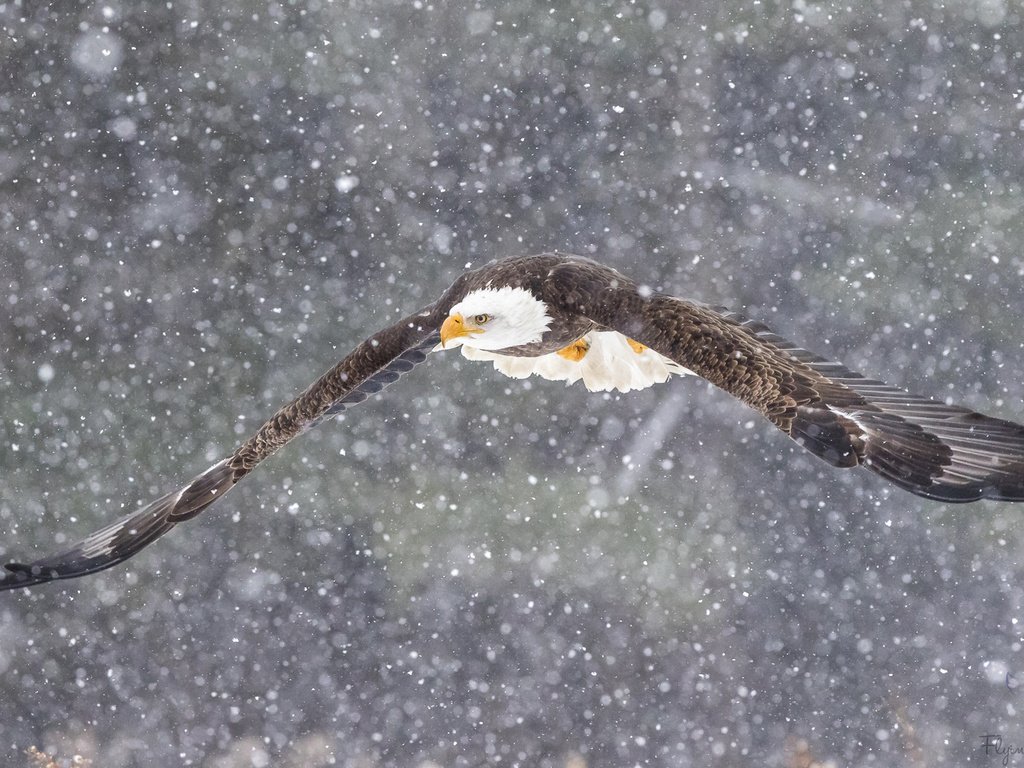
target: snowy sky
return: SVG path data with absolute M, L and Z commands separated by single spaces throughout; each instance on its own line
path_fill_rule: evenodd
M 162 3 L 0 3 L 0 287 L 0 429 L 0 558 L 21 559 L 59 547 L 172 488 L 228 453 L 272 412 L 374 330 L 435 298 L 464 268 L 501 256 L 558 249 L 601 259 L 654 288 L 745 311 L 801 345 L 898 386 L 1020 422 L 1022 411 L 1024 17 L 1012 3 L 989 0 L 828 3 L 722 0 L 654 3 L 176 2 Z M 868 472 L 830 470 L 724 394 L 692 379 L 613 398 L 535 380 L 519 382 L 447 353 L 282 452 L 214 509 L 121 567 L 87 579 L 0 596 L 0 763 L 21 767 L 32 744 L 64 759 L 82 753 L 99 766 L 663 766 L 804 765 L 811 758 L 838 766 L 996 764 L 981 746 L 984 733 L 1021 744 L 1022 511 L 1007 503 L 949 507 L 894 490 Z

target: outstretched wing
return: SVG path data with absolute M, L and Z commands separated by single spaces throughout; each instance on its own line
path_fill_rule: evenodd
M 603 326 L 628 335 L 720 387 L 757 410 L 814 454 L 836 467 L 864 466 L 917 495 L 948 502 L 967 502 L 984 498 L 1012 501 L 1024 500 L 1024 426 L 912 394 L 859 374 L 795 346 L 761 324 L 733 312 L 659 294 L 645 295 L 620 275 L 588 262 L 563 264 L 564 274 L 553 278 L 573 286 L 571 301 L 576 309 Z
M 0 577 L 0 591 L 86 575 L 111 567 L 133 556 L 179 523 L 197 515 L 219 499 L 261 462 L 303 432 L 387 386 L 424 359 L 439 340 L 437 329 L 452 302 L 444 297 L 438 303 L 383 330 L 365 341 L 294 400 L 282 408 L 231 455 L 202 473 L 181 489 L 168 494 L 126 517 L 94 533 L 61 553 L 26 563 L 7 563 L 7 573 Z

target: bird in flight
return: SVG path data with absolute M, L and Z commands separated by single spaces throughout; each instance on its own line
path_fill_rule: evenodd
M 647 290 L 613 269 L 582 257 L 553 253 L 504 259 L 463 274 L 434 303 L 371 336 L 274 415 L 232 453 L 186 484 L 89 536 L 63 552 L 27 563 L 6 563 L 0 591 L 91 574 L 127 560 L 178 524 L 203 512 L 270 456 L 307 430 L 386 387 L 438 349 L 459 346 L 465 358 L 492 362 L 497 370 L 516 379 L 534 375 L 570 383 L 581 380 L 588 389 L 630 391 L 666 381 L 671 375 L 696 375 L 706 379 L 751 407 L 812 453 L 837 468 L 863 466 L 916 495 L 947 502 L 968 502 L 984 498 L 1008 501 L 1024 501 L 1024 426 L 912 394 L 860 375 L 793 345 L 762 325 L 727 310 Z

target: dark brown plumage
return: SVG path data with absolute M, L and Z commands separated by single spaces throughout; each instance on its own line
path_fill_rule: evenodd
M 306 430 L 379 391 L 422 361 L 438 342 L 441 325 L 460 301 L 484 288 L 523 288 L 543 303 L 551 323 L 541 337 L 500 350 L 503 355 L 532 357 L 556 352 L 594 330 L 616 331 L 703 377 L 748 404 L 813 453 L 836 467 L 865 466 L 914 494 L 944 501 L 965 502 L 985 498 L 1014 501 L 1024 500 L 1024 426 L 916 396 L 867 378 L 794 346 L 762 325 L 724 309 L 644 291 L 618 272 L 586 259 L 559 253 L 506 259 L 462 275 L 435 303 L 372 336 L 278 412 L 234 452 L 180 489 L 95 533 L 64 552 L 26 564 L 9 563 L 0 591 L 93 573 L 126 560 L 179 523 L 197 515 L 220 498 L 265 459 Z

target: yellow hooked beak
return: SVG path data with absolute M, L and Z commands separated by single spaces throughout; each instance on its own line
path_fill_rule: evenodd
M 463 317 L 460 313 L 454 313 L 447 318 L 443 323 L 440 330 L 441 343 L 442 347 L 446 346 L 447 342 L 457 338 L 470 336 L 474 334 L 482 333 L 484 329 L 476 327 L 468 327 Z

